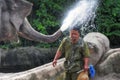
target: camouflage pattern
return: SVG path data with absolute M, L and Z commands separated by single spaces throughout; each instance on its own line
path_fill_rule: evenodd
M 77 73 L 76 72 L 83 69 L 84 63 L 84 59 L 85 57 L 89 57 L 89 50 L 87 44 L 88 43 L 86 43 L 81 39 L 79 39 L 78 43 L 74 44 L 71 43 L 70 37 L 65 37 L 62 41 L 58 49 L 58 50 L 62 52 L 62 54 L 66 55 L 65 56 L 65 60 L 66 59 L 64 63 L 65 71 L 67 74 L 66 75 L 66 79 L 65 80 L 76 80 L 74 79 L 72 79 L 72 77 L 72 75 L 74 75 L 76 74 L 76 76 L 75 79 L 77 76 Z M 71 79 L 68 79 L 67 76 L 69 76 L 70 77 L 71 77 L 71 78 Z M 69 75 L 71 75 L 70 76 Z

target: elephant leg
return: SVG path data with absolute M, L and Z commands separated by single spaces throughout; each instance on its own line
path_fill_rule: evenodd
M 105 55 L 104 56 L 107 56 L 107 55 L 108 54 L 111 54 L 109 55 L 108 56 L 108 57 L 106 57 L 106 59 L 102 62 L 101 63 L 100 65 L 99 63 L 99 71 L 101 74 L 105 74 L 116 73 L 120 73 L 120 66 L 119 68 L 120 60 L 119 62 L 120 58 L 120 48 L 116 49 L 113 49 L 109 51 L 108 52 L 107 54 Z M 111 52 L 112 50 L 112 54 Z
M 2 38 L 1 35 L 2 25 L 2 21 L 1 23 L 2 19 L 1 20 L 2 12 L 2 5 L 0 0 L 0 40 Z
M 1 3 L 0 5 L 0 28 L 1 26 Z

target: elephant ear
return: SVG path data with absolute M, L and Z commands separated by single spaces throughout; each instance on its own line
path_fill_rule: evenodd
M 6 0 L 6 2 L 8 5 L 8 7 L 10 15 L 10 22 L 13 24 L 17 31 L 19 31 L 20 26 L 23 22 L 25 18 L 25 17 L 29 15 L 32 9 L 32 3 L 29 2 L 25 0 Z

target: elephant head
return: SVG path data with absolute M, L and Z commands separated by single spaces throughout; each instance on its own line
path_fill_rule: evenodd
M 62 34 L 61 30 L 59 30 L 53 34 L 51 35 L 45 35 L 41 33 L 38 32 L 32 28 L 26 17 L 30 14 L 32 7 L 33 4 L 25 0 L 0 0 L 0 41 L 8 41 L 13 40 L 18 41 L 18 36 L 20 36 L 30 40 L 37 41 L 49 42 L 53 42 L 57 40 L 60 36 Z

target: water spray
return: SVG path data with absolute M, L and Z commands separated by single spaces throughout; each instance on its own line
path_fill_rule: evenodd
M 88 29 L 91 25 L 92 28 L 96 28 L 95 27 L 93 24 L 95 16 L 95 12 L 97 8 L 98 4 L 97 2 L 99 1 L 96 0 L 80 0 L 75 6 L 75 7 L 68 12 L 68 14 L 64 20 L 60 29 L 62 32 L 67 31 L 65 30 L 70 30 L 74 27 L 79 26 L 79 29 L 82 30 L 82 31 Z

